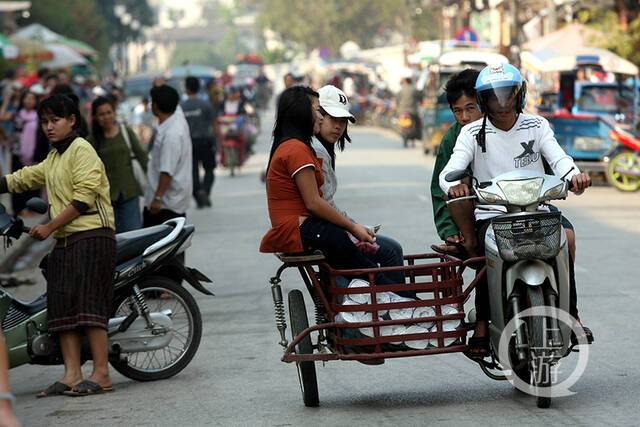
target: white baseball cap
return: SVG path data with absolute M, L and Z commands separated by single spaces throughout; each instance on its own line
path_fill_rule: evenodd
M 330 116 L 338 118 L 346 117 L 354 124 L 356 120 L 349 110 L 349 102 L 347 97 L 343 91 L 332 85 L 326 85 L 319 89 L 319 104 Z

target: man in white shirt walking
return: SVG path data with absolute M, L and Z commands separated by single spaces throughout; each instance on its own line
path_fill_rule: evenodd
M 526 85 L 517 69 L 509 64 L 489 65 L 481 71 L 476 82 L 479 106 L 485 117 L 463 127 L 458 137 L 452 156 L 440 175 L 439 180 L 441 188 L 451 199 L 470 195 L 468 184 L 463 182 L 446 182 L 445 177 L 449 172 L 470 168 L 478 182 L 489 181 L 500 174 L 516 170 L 528 170 L 545 172 L 545 160 L 556 176 L 564 176 L 572 181 L 572 192 L 580 194 L 591 185 L 590 176 L 579 171 L 572 158 L 565 153 L 556 140 L 547 120 L 542 117 L 523 113 L 526 93 Z M 453 218 L 465 237 L 464 247 L 471 256 L 479 255 L 482 251 L 482 243 L 491 218 L 505 211 L 503 207 L 498 206 L 475 209 L 475 218 L 469 215 L 470 210 L 456 204 L 448 205 Z M 477 320 L 474 336 L 469 342 L 471 355 L 479 358 L 489 354 L 487 324 L 489 317 L 486 282 L 476 288 L 476 304 Z M 578 319 L 575 285 L 574 258 L 572 254 L 570 274 L 572 284 L 570 303 L 571 315 Z M 563 216 L 563 225 L 567 230 L 568 245 L 575 247 L 575 236 L 569 222 Z M 591 342 L 594 336 L 589 329 L 584 327 L 586 337 Z
M 189 206 L 193 186 L 192 179 L 192 147 L 189 128 L 183 114 L 176 111 L 179 101 L 179 96 L 176 90 L 166 84 L 151 89 L 152 111 L 158 119 L 157 130 L 150 149 L 150 158 L 147 172 L 149 183 L 145 194 L 144 227 L 160 224 L 169 219 L 177 217 L 184 217 Z

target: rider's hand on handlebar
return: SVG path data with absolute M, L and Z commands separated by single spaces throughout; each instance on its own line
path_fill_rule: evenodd
M 50 228 L 48 224 L 44 224 L 46 225 L 37 225 L 31 228 L 30 232 L 29 233 L 30 237 L 31 237 L 37 240 L 44 240 L 48 238 L 51 234 L 54 231 L 50 229 Z
M 461 197 L 466 197 L 470 195 L 470 191 L 468 185 L 464 183 L 462 183 L 451 187 L 448 192 L 448 197 L 449 199 L 453 199 Z
M 375 235 L 371 229 L 360 224 L 355 224 L 351 232 L 357 240 L 364 242 L 375 243 Z
M 591 187 L 591 180 L 588 174 L 584 172 L 576 175 L 571 178 L 571 186 L 570 191 L 571 191 L 578 195 L 582 194 L 586 188 Z

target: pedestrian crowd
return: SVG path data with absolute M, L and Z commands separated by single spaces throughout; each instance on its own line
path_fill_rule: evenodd
M 116 253 L 115 234 L 160 224 L 172 218 L 185 216 L 193 198 L 198 208 L 212 207 L 211 194 L 215 176 L 217 140 L 220 136 L 216 122 L 220 111 L 245 108 L 245 100 L 235 87 L 220 90 L 215 83 L 205 88 L 197 77 L 187 77 L 182 83 L 186 89 L 183 95 L 161 78 L 155 79 L 148 92 L 133 109 L 125 102 L 122 82 L 115 76 L 98 83 L 82 77 L 70 79 L 68 74 L 43 68 L 30 77 L 21 69 L 7 71 L 0 85 L 0 194 L 11 193 L 10 209 L 15 215 L 32 216 L 26 204 L 31 197 L 42 197 L 49 206 L 49 217 L 31 228 L 30 236 L 38 240 L 54 237 L 53 249 L 46 259 L 49 331 L 58 336 L 65 369 L 62 377 L 40 392 L 39 397 L 58 395 L 82 396 L 111 391 L 112 385 L 108 367 L 107 325 L 111 314 Z M 0 425 L 19 425 L 12 416 L 5 343 L 0 331 Z M 81 347 L 84 335 L 89 340 L 94 370 L 85 378 L 81 369 Z

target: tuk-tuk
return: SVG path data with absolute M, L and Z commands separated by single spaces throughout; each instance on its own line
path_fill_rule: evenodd
M 621 73 L 619 69 L 605 69 L 598 55 L 575 55 L 573 69 L 559 71 L 559 90 L 553 97 L 548 95 L 542 98 L 545 102 L 538 111 L 547 118 L 555 133 L 556 138 L 565 151 L 574 158 L 581 170 L 593 173 L 606 173 L 608 161 L 618 148 L 621 133 L 636 134 L 637 115 L 638 83 L 635 75 Z M 550 100 L 555 101 L 555 106 L 551 105 Z
M 442 53 L 435 62 L 429 66 L 427 81 L 425 85 L 425 99 L 423 107 L 423 114 L 424 134 L 423 143 L 424 153 L 428 154 L 431 150 L 436 155 L 442 137 L 455 120 L 454 116 L 447 101 L 444 87 L 447 81 L 455 74 L 467 68 L 474 68 L 480 70 L 490 63 L 505 63 L 509 60 L 504 56 L 490 49 L 473 47 L 463 48 L 458 48 Z

